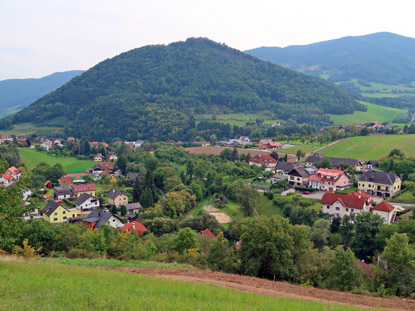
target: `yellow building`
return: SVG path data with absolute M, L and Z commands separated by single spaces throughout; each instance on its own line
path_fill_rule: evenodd
M 63 223 L 68 221 L 69 219 L 77 217 L 80 213 L 80 211 L 75 209 L 66 209 L 63 205 L 52 200 L 47 205 L 42 211 L 44 220 L 50 223 Z
M 365 173 L 359 180 L 358 185 L 358 189 L 370 194 L 383 197 L 390 197 L 394 195 L 401 190 L 401 180 L 396 174 L 380 171 L 374 170 L 370 170 Z
M 107 195 L 108 199 L 108 203 L 110 204 L 118 207 L 119 206 L 128 204 L 128 196 L 119 191 L 115 190 L 113 190 Z
M 91 195 L 91 196 L 95 196 L 96 191 L 96 187 L 95 184 L 91 183 L 87 184 L 73 185 L 72 187 L 73 191 L 73 195 L 76 199 L 77 198 L 82 194 L 85 193 Z

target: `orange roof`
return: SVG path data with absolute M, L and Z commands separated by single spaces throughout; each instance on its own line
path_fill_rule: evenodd
M 205 235 L 211 238 L 216 238 L 216 237 L 208 228 L 200 232 L 200 235 L 204 236 Z
M 252 162 L 260 164 L 265 163 L 277 163 L 278 161 L 269 155 L 263 155 L 259 154 L 250 159 L 250 162 Z
M 281 143 L 277 142 L 271 142 L 267 144 L 271 146 L 274 147 L 281 146 Z
M 96 191 L 96 187 L 95 184 L 91 183 L 87 184 L 75 185 L 72 186 L 73 188 L 74 193 L 89 191 Z
M 375 210 L 387 212 L 392 212 L 395 208 L 394 206 L 389 203 L 385 201 L 382 201 L 382 202 L 373 207 L 372 210 Z
M 15 167 L 13 166 L 8 169 L 12 174 L 17 175 L 21 173 L 20 170 L 19 170 Z
M 340 170 L 328 169 L 325 168 L 321 168 L 315 173 L 321 175 L 331 176 L 335 177 L 343 174 L 344 172 Z
M 13 179 L 12 178 L 11 174 L 10 176 L 7 172 L 1 175 L 6 179 L 9 180 Z
M 134 221 L 127 224 L 120 228 L 123 229 L 121 230 L 128 232 L 132 231 L 136 231 L 142 234 L 143 233 L 148 229 L 142 224 L 136 221 Z
M 353 193 L 348 194 L 330 193 L 325 193 L 322 198 L 321 201 L 322 204 L 331 205 L 335 202 L 338 201 L 345 207 L 353 208 L 358 209 L 363 209 L 365 204 L 365 203 L 370 204 L 372 199 L 368 199 L 362 196 L 356 195 Z

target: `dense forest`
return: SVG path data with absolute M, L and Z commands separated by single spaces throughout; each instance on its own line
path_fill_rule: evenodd
M 329 80 L 334 82 L 347 81 L 354 78 L 374 82 L 379 82 L 389 84 L 409 84 L 415 81 L 415 39 L 389 33 L 383 32 L 362 36 L 348 37 L 306 45 L 292 46 L 283 48 L 275 47 L 262 47 L 245 52 L 261 59 L 273 62 L 288 68 L 316 76 L 325 75 L 329 76 Z
M 300 123 L 328 124 L 329 120 L 325 113 L 344 114 L 367 109 L 343 90 L 320 79 L 307 76 L 255 58 L 239 51 L 203 38 L 192 39 L 166 45 L 147 46 L 129 51 L 100 63 L 55 91 L 43 97 L 30 106 L 11 117 L 0 121 L 0 128 L 6 128 L 13 123 L 32 122 L 40 124 L 50 124 L 54 122 L 58 125 L 65 126 L 67 135 L 99 140 L 118 138 L 131 139 L 179 139 L 194 126 L 189 118 L 195 114 L 237 112 L 269 111 L 283 120 L 292 119 Z

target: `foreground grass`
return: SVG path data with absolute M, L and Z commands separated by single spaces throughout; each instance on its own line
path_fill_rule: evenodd
M 352 114 L 336 115 L 330 115 L 330 119 L 334 122 L 334 125 L 340 125 L 358 123 L 365 123 L 377 121 L 378 122 L 392 122 L 396 119 L 402 119 L 408 114 L 408 110 L 394 108 L 372 104 L 370 103 L 361 101 L 359 102 L 367 106 L 368 108 L 366 112 L 356 111 Z
M 364 160 L 372 160 L 379 159 L 380 156 L 388 154 L 391 150 L 396 148 L 401 150 L 407 157 L 411 156 L 415 156 L 415 135 L 409 135 L 395 135 L 375 136 L 355 137 L 347 138 L 332 146 L 326 148 L 320 151 L 328 156 L 337 157 L 352 158 Z
M 83 171 L 91 167 L 97 163 L 92 161 L 79 160 L 73 157 L 56 157 L 48 155 L 44 152 L 40 152 L 34 149 L 24 148 L 19 148 L 19 154 L 21 158 L 22 163 L 24 163 L 28 169 L 32 169 L 42 162 L 46 162 L 52 166 L 57 163 L 61 163 L 63 165 L 64 169 L 67 173 L 71 171 L 78 170 Z
M 133 260 L 129 261 L 124 261 L 112 259 L 85 259 L 81 258 L 77 259 L 71 259 L 63 257 L 61 258 L 40 258 L 36 261 L 44 263 L 61 264 L 75 266 L 98 267 L 128 267 L 151 268 L 158 268 L 181 269 L 194 270 L 195 268 L 189 265 L 184 265 L 173 263 L 166 263 L 150 261 Z
M 159 279 L 142 275 L 130 274 L 115 271 L 97 270 L 85 267 L 71 266 L 64 266 L 49 264 L 13 262 L 0 262 L 0 310 L 126 310 L 288 310 L 363 310 L 359 308 L 335 305 L 326 305 L 321 303 L 271 297 L 252 294 L 210 285 L 206 285 Z

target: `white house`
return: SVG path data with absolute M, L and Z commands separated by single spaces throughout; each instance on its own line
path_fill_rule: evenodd
M 381 216 L 384 221 L 385 224 L 390 224 L 395 221 L 396 213 L 396 207 L 385 201 L 382 201 L 382 202 L 378 204 L 371 209 L 372 213 L 376 214 L 380 216 Z
M 82 193 L 76 200 L 76 207 L 78 210 L 85 211 L 89 211 L 96 208 L 100 207 L 100 201 L 96 198 L 86 193 Z

